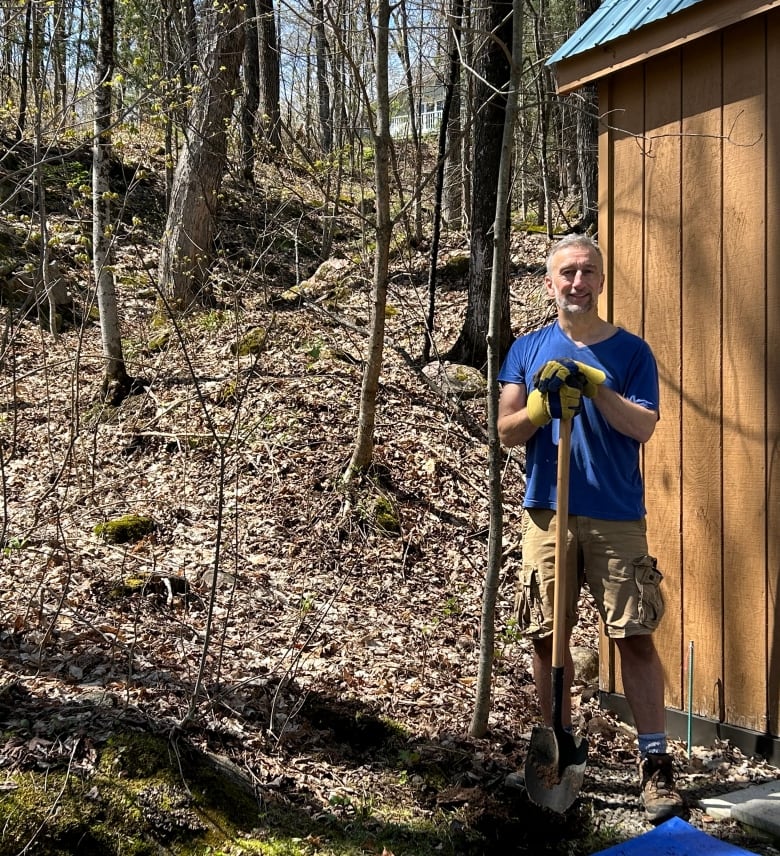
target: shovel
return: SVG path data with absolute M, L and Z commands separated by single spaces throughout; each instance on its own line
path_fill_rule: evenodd
M 525 765 L 525 781 L 528 794 L 534 803 L 562 814 L 574 802 L 582 785 L 587 755 L 587 741 L 564 731 L 562 723 L 562 709 L 564 674 L 566 583 L 566 559 L 568 519 L 571 420 L 560 420 L 558 454 L 554 603 L 553 622 L 552 685 L 552 728 L 534 726 Z

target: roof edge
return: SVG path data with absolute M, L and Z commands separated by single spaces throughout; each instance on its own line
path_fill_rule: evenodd
M 554 64 L 557 91 L 562 96 L 619 70 L 644 61 L 656 55 L 681 46 L 716 31 L 780 7 L 780 0 L 765 0 L 757 5 L 755 0 L 734 0 L 727 4 L 696 4 L 664 19 L 653 22 L 628 35 L 600 45 Z

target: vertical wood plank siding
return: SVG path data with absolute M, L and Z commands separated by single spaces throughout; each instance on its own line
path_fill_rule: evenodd
M 763 731 L 766 726 L 766 640 L 766 626 L 763 606 L 766 602 L 766 481 L 765 452 L 766 330 L 765 325 L 766 249 L 765 222 L 766 192 L 766 139 L 765 126 L 766 82 L 765 21 L 759 18 L 733 28 L 725 34 L 723 55 L 724 127 L 723 191 L 724 195 L 723 420 L 724 518 L 727 527 L 724 543 L 724 692 L 727 722 Z
M 682 64 L 682 172 L 687 178 L 682 203 L 683 242 L 682 253 L 682 352 L 692 356 L 682 364 L 682 389 L 689 392 L 682 396 L 682 517 L 683 541 L 682 564 L 684 580 L 681 647 L 686 648 L 693 640 L 695 664 L 692 708 L 696 715 L 720 718 L 723 668 L 722 524 L 723 504 L 722 471 L 721 319 L 723 299 L 721 268 L 723 220 L 722 197 L 722 66 L 710 59 L 721 55 L 721 35 L 710 36 L 704 44 L 684 49 Z
M 668 612 L 658 642 L 667 681 L 667 707 L 687 710 L 688 643 L 694 642 L 695 676 L 692 706 L 695 715 L 777 737 L 780 732 L 780 629 L 778 589 L 780 578 L 780 356 L 780 68 L 780 11 L 774 10 L 610 75 L 600 85 L 600 240 L 607 256 L 607 281 L 602 308 L 614 322 L 646 337 L 657 355 L 661 382 L 661 417 L 654 437 L 644 450 L 650 545 L 664 575 Z M 616 650 L 602 639 L 602 690 L 622 693 Z
M 614 112 L 601 101 L 600 112 L 607 115 L 613 130 L 609 137 L 609 146 L 614 153 L 609 170 L 600 170 L 600 211 L 604 202 L 601 183 L 608 177 L 608 191 L 614 215 L 604 236 L 600 230 L 600 241 L 605 251 L 609 270 L 616 271 L 623 290 L 620 295 L 620 323 L 629 330 L 642 333 L 644 328 L 643 284 L 645 280 L 645 208 L 643 172 L 644 160 L 641 142 L 644 130 L 644 68 L 638 65 L 615 79 L 610 98 L 617 106 Z M 613 643 L 603 642 L 600 660 L 603 667 L 601 685 L 612 691 L 622 692 L 617 651 Z M 608 316 L 614 315 L 613 294 L 610 283 L 616 275 L 610 273 L 602 299 L 606 302 Z
M 653 440 L 645 449 L 645 472 L 653 472 L 653 485 L 662 486 L 663 502 L 656 492 L 647 495 L 648 508 L 652 510 L 651 553 L 658 555 L 654 545 L 661 539 L 666 559 L 658 565 L 665 578 L 665 597 L 674 602 L 682 602 L 681 543 L 681 369 L 682 365 L 681 246 L 681 63 L 679 50 L 669 55 L 656 58 L 646 63 L 645 104 L 646 127 L 654 129 L 644 141 L 645 225 L 645 280 L 643 298 L 645 306 L 645 337 L 653 349 L 658 363 L 661 397 L 660 417 Z M 669 611 L 664 623 L 672 630 L 657 637 L 658 647 L 666 670 L 667 704 L 678 708 L 684 705 L 680 679 L 683 655 L 679 642 L 682 623 L 681 614 Z
M 780 85 L 780 13 L 768 15 L 767 26 L 767 280 L 769 284 L 766 297 L 768 359 L 766 396 L 767 406 L 767 527 L 767 655 L 769 663 L 769 676 L 767 690 L 767 706 L 769 714 L 769 727 L 771 735 L 780 735 L 780 439 L 780 317 Z

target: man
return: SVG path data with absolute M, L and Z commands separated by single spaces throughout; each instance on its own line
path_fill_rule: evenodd
M 651 438 L 660 412 L 657 368 L 651 349 L 642 339 L 600 318 L 597 303 L 604 284 L 602 253 L 586 235 L 571 235 L 561 240 L 549 255 L 544 283 L 557 308 L 557 322 L 515 340 L 498 375 L 502 385 L 497 428 L 504 446 L 527 445 L 527 486 L 524 504 L 523 559 L 518 588 L 518 621 L 533 642 L 535 682 L 545 723 L 552 725 L 551 677 L 558 419 L 572 419 L 567 577 L 565 684 L 562 717 L 564 727 L 571 728 L 570 688 L 574 671 L 568 642 L 577 619 L 578 591 L 586 580 L 607 634 L 619 649 L 624 690 L 638 732 L 641 799 L 650 821 L 657 822 L 682 813 L 684 806 L 674 784 L 672 761 L 666 746 L 663 669 L 652 637 L 664 611 L 659 585 L 662 578 L 647 550 L 644 493 L 639 464 L 640 445 Z

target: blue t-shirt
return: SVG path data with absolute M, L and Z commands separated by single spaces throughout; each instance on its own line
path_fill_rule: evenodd
M 635 520 L 645 516 L 644 493 L 639 464 L 639 442 L 613 429 L 600 413 L 590 399 L 583 397 L 583 410 L 573 419 L 571 451 L 569 514 L 616 520 Z M 640 338 L 620 328 L 609 338 L 593 345 L 580 347 L 567 337 L 557 322 L 514 340 L 498 376 L 498 381 L 525 384 L 528 394 L 534 389 L 533 378 L 538 369 L 550 359 L 570 358 L 602 369 L 606 375 L 605 384 L 627 399 L 655 411 L 659 411 L 659 388 L 657 366 L 650 347 Z M 554 420 L 536 432 L 526 445 L 527 484 L 524 507 L 556 509 L 557 444 L 558 421 Z

